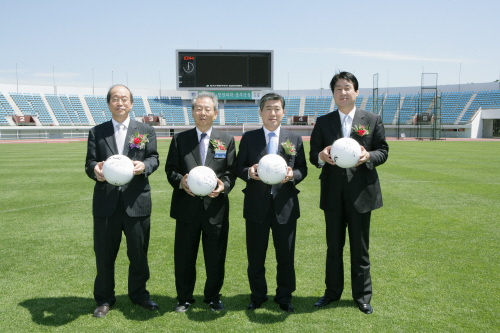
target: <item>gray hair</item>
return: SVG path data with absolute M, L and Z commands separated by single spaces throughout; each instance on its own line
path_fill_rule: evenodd
M 214 93 L 203 91 L 205 92 L 200 92 L 192 101 L 192 109 L 194 110 L 196 103 L 198 98 L 202 98 L 207 97 L 212 99 L 214 106 L 215 110 L 219 111 L 217 110 L 219 109 L 218 104 L 218 98 Z

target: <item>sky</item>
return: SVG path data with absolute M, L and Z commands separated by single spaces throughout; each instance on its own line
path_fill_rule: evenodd
M 213 50 L 274 50 L 274 90 L 327 89 L 332 76 L 339 71 L 348 71 L 356 74 L 361 88 L 374 88 L 374 75 L 378 74 L 377 87 L 421 86 L 423 73 L 437 73 L 437 85 L 493 82 L 500 79 L 500 0 L 487 0 L 353 1 L 321 0 L 316 1 L 232 0 L 191 1 L 153 0 L 134 1 L 80 0 L 2 1 L 0 14 L 0 83 L 9 84 L 78 87 L 107 87 L 119 83 L 128 85 L 132 89 L 176 89 L 175 49 Z

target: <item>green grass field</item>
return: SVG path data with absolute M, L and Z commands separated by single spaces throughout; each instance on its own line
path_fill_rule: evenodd
M 385 206 L 372 214 L 371 249 L 374 314 L 365 316 L 356 308 L 350 294 L 349 266 L 346 267 L 346 289 L 340 301 L 318 310 L 312 306 L 324 290 L 325 232 L 323 215 L 319 208 L 319 170 L 309 166 L 309 176 L 299 185 L 302 215 L 298 223 L 296 251 L 297 286 L 293 301 L 295 312 L 287 315 L 271 300 L 254 312 L 247 311 L 249 289 L 246 277 L 244 222 L 241 211 L 243 182 L 239 181 L 230 195 L 231 207 L 229 245 L 225 283 L 222 292 L 227 311 L 213 314 L 203 302 L 204 270 L 202 256 L 198 262 L 198 283 L 195 290 L 196 302 L 186 314 L 172 313 L 176 301 L 173 275 L 173 250 L 174 222 L 169 216 L 171 188 L 166 179 L 164 168 L 169 141 L 159 141 L 161 167 L 151 177 L 153 200 L 152 232 L 149 257 L 152 276 L 147 287 L 162 309 L 157 313 L 151 313 L 130 303 L 126 292 L 127 261 L 124 241 L 117 261 L 116 274 L 118 302 L 106 318 L 99 319 L 91 317 L 95 306 L 92 294 L 95 273 L 92 240 L 91 202 L 93 183 L 84 173 L 86 142 L 23 144 L 1 144 L 6 160 L 0 166 L 2 193 L 0 200 L 0 332 L 62 331 L 67 332 L 195 332 L 448 332 L 500 332 L 500 255 L 500 142 L 465 142 L 427 141 L 390 142 L 389 160 L 379 168 Z M 267 267 L 270 296 L 274 295 L 275 283 L 274 250 L 270 244 Z

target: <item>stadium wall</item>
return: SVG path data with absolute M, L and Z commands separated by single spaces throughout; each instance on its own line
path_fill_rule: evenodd
M 0 91 L 7 92 L 54 94 L 97 95 L 106 95 L 109 87 L 79 87 L 47 86 L 0 84 Z M 490 90 L 500 90 L 500 82 L 492 82 L 488 83 L 472 83 L 457 85 L 438 85 L 437 88 L 439 92 L 450 92 L 471 91 L 476 92 Z M 329 88 L 321 89 L 299 90 L 272 90 L 284 96 L 297 96 L 301 97 L 312 96 L 331 96 L 331 92 Z M 410 87 L 379 87 L 378 90 L 379 95 L 388 94 L 416 94 L 421 92 L 421 86 L 414 86 Z M 183 99 L 191 99 L 191 91 L 181 91 L 173 89 L 161 89 L 161 97 L 162 96 L 177 96 Z M 160 89 L 146 89 L 129 86 L 133 93 L 138 96 L 159 96 Z M 363 87 L 359 87 L 359 95 L 371 95 L 373 92 L 373 88 Z
M 71 139 L 86 138 L 88 131 L 92 126 L 13 126 L 13 122 L 8 126 L 0 126 L 0 140 L 13 139 L 56 139 L 60 138 Z M 500 109 L 484 110 L 480 109 L 469 123 L 453 125 L 441 125 L 441 133 L 443 138 L 493 138 L 493 119 L 500 119 Z M 62 87 L 0 84 L 0 92 L 7 93 L 13 92 L 43 94 L 91 95 L 106 95 L 108 88 L 81 87 Z M 418 126 L 407 124 L 394 125 L 386 124 L 387 137 L 399 137 L 403 132 L 406 137 L 417 137 L 417 132 L 423 137 L 431 137 L 434 129 L 432 125 Z M 500 82 L 438 86 L 438 91 L 443 92 L 478 91 L 500 90 Z M 274 90 L 284 96 L 297 96 L 303 98 L 310 96 L 331 96 L 330 89 L 313 89 L 309 90 Z M 417 94 L 421 93 L 421 87 L 390 87 L 386 89 L 379 88 L 379 95 L 388 92 L 392 94 Z M 184 100 L 184 107 L 189 111 L 188 100 L 192 99 L 192 91 L 161 90 L 161 96 L 176 96 Z M 194 125 L 178 126 L 167 126 L 155 126 L 159 136 L 170 136 L 175 133 L 192 127 Z M 146 105 L 148 96 L 158 96 L 160 90 L 150 89 L 131 88 L 135 96 L 142 96 Z M 233 135 L 241 135 L 245 130 L 244 126 L 221 126 L 220 128 Z M 290 128 L 306 136 L 311 133 L 313 122 L 306 126 L 291 126 Z M 368 88 L 360 88 L 360 96 L 372 96 L 373 90 Z M 16 115 L 21 112 L 13 105 Z M 255 104 L 255 101 L 247 101 Z M 151 110 L 146 106 L 147 111 Z

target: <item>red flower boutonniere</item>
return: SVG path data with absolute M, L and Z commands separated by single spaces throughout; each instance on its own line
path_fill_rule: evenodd
M 366 126 L 362 125 L 358 125 L 353 127 L 353 131 L 358 135 L 362 137 L 363 136 L 370 134 L 369 125 Z
M 295 145 L 291 143 L 289 139 L 288 138 L 286 142 L 282 142 L 281 144 L 286 154 L 291 155 L 296 155 L 296 152 Z
M 149 142 L 148 137 L 147 139 L 148 134 L 140 134 L 137 132 L 131 136 L 130 142 L 129 140 L 130 146 L 129 144 L 130 149 L 136 148 L 143 149 L 144 149 L 147 142 Z
M 210 140 L 210 142 L 214 150 L 226 150 L 226 148 L 225 143 L 217 139 L 218 140 L 212 139 L 214 140 Z

